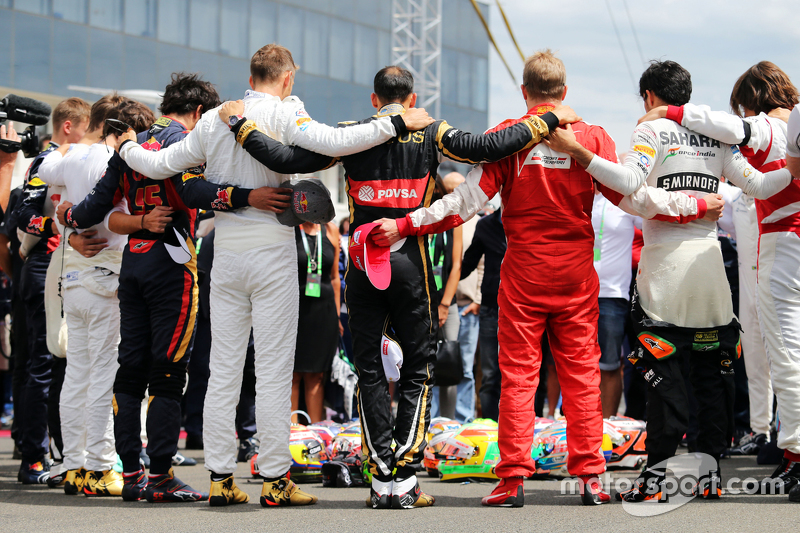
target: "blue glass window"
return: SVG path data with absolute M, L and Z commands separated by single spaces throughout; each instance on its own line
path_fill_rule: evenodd
M 305 14 L 305 25 L 303 33 L 304 39 L 304 61 L 301 68 L 307 73 L 323 76 L 328 76 L 329 16 L 314 12 L 308 11 Z
M 126 80 L 126 89 L 144 89 L 162 91 L 170 78 L 161 77 L 157 65 L 159 45 L 150 40 L 131 36 L 124 36 Z
M 252 56 L 257 50 L 266 45 L 276 42 L 276 32 L 275 27 L 277 16 L 277 8 L 275 4 L 271 2 L 254 1 L 251 5 L 250 20 L 250 31 L 248 56 Z
M 55 21 L 53 25 L 53 40 L 58 45 L 53 47 L 53 63 L 56 67 L 53 71 L 53 91 L 57 94 L 68 94 L 67 86 L 72 85 L 84 86 L 88 85 L 87 75 L 89 50 L 88 41 L 89 35 L 85 26 L 59 21 Z
M 11 75 L 12 55 L 9 53 L 0 53 L 0 85 L 9 86 L 11 85 Z M 14 18 L 13 13 L 7 12 L 2 12 L 3 16 L 0 16 L 0 35 L 4 35 L 8 39 L 13 39 L 13 35 L 14 35 L 12 22 Z M 9 50 L 7 47 L 5 50 Z
M 486 112 L 488 109 L 488 60 L 484 58 L 473 58 L 473 67 L 474 65 L 473 76 L 472 108 Z
M 90 35 L 90 86 L 104 88 L 117 88 L 125 86 L 125 60 L 122 34 L 92 29 Z
M 279 8 L 278 23 L 278 38 L 277 43 L 287 48 L 292 54 L 295 63 L 304 68 L 303 42 L 304 26 L 304 12 L 300 9 L 281 4 Z
M 248 9 L 248 4 L 247 0 L 223 0 L 221 12 L 220 53 L 236 57 L 246 57 L 248 54 L 248 37 L 247 33 L 248 23 L 247 19 Z
M 386 65 L 379 65 L 380 49 L 380 43 L 378 37 L 378 31 L 373 28 L 357 25 L 355 33 L 355 44 L 354 79 L 357 84 L 372 86 L 374 77 L 378 70 Z
M 156 45 L 158 49 L 157 57 L 158 59 L 158 79 L 159 85 L 155 88 L 162 91 L 170 81 L 171 73 L 178 71 L 186 71 L 190 62 L 190 50 L 183 47 L 160 43 Z
M 53 16 L 58 19 L 61 19 L 73 22 L 86 23 L 87 9 L 87 0 L 53 0 Z
M 122 0 L 91 0 L 89 12 L 89 23 L 94 26 L 109 30 L 122 31 Z
M 14 8 L 18 10 L 36 14 L 45 15 L 49 15 L 48 0 L 14 0 Z
M 206 51 L 217 52 L 219 47 L 219 0 L 192 0 L 191 5 L 189 23 L 189 45 L 193 48 Z
M 17 43 L 24 42 L 21 36 L 42 36 L 45 41 L 38 46 L 15 46 L 14 63 L 14 86 L 37 92 L 50 92 L 50 78 L 49 74 L 50 64 L 50 34 L 52 21 L 44 18 L 16 13 L 15 18 L 15 34 Z
M 458 81 L 457 90 L 458 98 L 457 102 L 460 107 L 469 108 L 471 103 L 470 96 L 472 61 L 472 56 L 464 53 L 458 53 Z
M 132 35 L 148 37 L 156 37 L 156 22 L 157 0 L 125 0 L 124 9 L 124 31 Z
M 353 76 L 354 41 L 353 39 L 354 27 L 353 23 L 336 18 L 332 18 L 331 23 L 330 46 L 330 77 L 340 80 L 347 81 L 351 81 Z
M 164 42 L 182 45 L 186 45 L 188 40 L 188 0 L 160 0 L 158 6 L 157 39 Z

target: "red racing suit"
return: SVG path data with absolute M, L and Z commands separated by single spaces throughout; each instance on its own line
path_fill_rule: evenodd
M 497 192 L 501 193 L 503 222 L 509 246 L 502 265 L 499 295 L 499 364 L 502 376 L 498 442 L 501 460 L 495 471 L 500 478 L 532 475 L 536 469 L 530 453 L 534 430 L 534 398 L 540 377 L 542 334 L 547 331 L 562 390 L 564 412 L 567 418 L 568 469 L 572 475 L 597 475 L 606 469 L 601 447 L 603 432 L 599 385 L 600 379 L 597 333 L 599 283 L 593 264 L 594 234 L 591 219 L 594 191 L 594 179 L 569 155 L 553 151 L 542 143 L 497 162 L 476 167 L 460 187 L 429 208 L 416 211 L 397 221 L 401 237 L 441 232 L 470 218 Z M 649 218 L 658 215 L 681 223 L 705 216 L 705 201 L 655 188 L 642 188 L 627 197 L 601 186 L 608 199 L 625 209 Z M 580 122 L 572 126 L 579 143 L 604 159 L 616 162 L 615 143 L 602 128 Z M 544 104 L 527 111 L 538 116 L 554 107 Z M 523 118 L 505 121 L 491 131 L 499 130 L 519 122 Z

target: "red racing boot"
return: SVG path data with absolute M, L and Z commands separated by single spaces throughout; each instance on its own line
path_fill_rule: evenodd
M 583 475 L 579 476 L 581 497 L 583 505 L 600 505 L 612 502 L 609 494 L 603 490 L 601 481 L 597 475 Z
M 482 499 L 482 505 L 486 506 L 503 507 L 523 507 L 524 503 L 524 489 L 522 476 L 516 476 L 503 479 L 500 482 L 490 494 Z

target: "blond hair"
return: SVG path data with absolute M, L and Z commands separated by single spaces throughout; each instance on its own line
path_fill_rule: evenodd
M 276 82 L 283 73 L 287 71 L 295 71 L 298 67 L 294 61 L 290 51 L 285 47 L 275 44 L 270 44 L 261 48 L 252 56 L 250 64 L 251 75 L 255 81 L 270 83 Z
M 566 82 L 566 70 L 562 61 L 556 57 L 550 49 L 546 49 L 537 52 L 526 59 L 523 72 L 523 84 L 530 98 L 552 98 L 561 99 Z
M 69 121 L 76 126 L 85 120 L 89 119 L 91 107 L 86 101 L 76 97 L 71 97 L 59 103 L 53 111 L 52 118 L 53 126 L 54 130 L 58 130 L 67 121 Z

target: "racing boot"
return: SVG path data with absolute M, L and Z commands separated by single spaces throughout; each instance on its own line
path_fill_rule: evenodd
M 145 497 L 145 492 L 147 485 L 148 478 L 143 469 L 131 474 L 123 474 L 124 485 L 121 493 L 123 501 L 137 501 Z
M 210 490 L 209 503 L 212 506 L 225 506 L 233 504 L 246 503 L 249 501 L 249 496 L 238 488 L 235 483 L 233 473 L 218 481 L 213 480 L 213 473 Z
M 427 494 L 421 491 L 416 475 L 413 475 L 403 479 L 397 478 L 392 482 L 392 495 L 391 500 L 393 509 L 409 509 L 423 507 L 428 507 L 434 505 L 435 501 L 434 497 Z
M 50 475 L 47 481 L 48 488 L 59 488 L 63 487 L 65 482 L 67 470 L 63 467 L 63 462 L 58 462 L 50 466 Z
M 502 479 L 489 496 L 482 498 L 482 505 L 486 506 L 505 507 L 523 507 L 524 503 L 524 494 L 523 477 L 518 476 Z
M 252 437 L 247 439 L 241 440 L 240 443 L 237 455 L 237 462 L 243 463 L 247 462 L 254 456 L 258 453 L 259 445 L 259 441 Z
M 581 497 L 583 505 L 600 505 L 612 502 L 609 494 L 603 490 L 601 481 L 597 475 L 584 475 L 579 476 L 580 484 Z
M 800 457 L 789 452 L 784 452 L 784 457 L 781 463 L 771 476 L 762 480 L 758 488 L 758 493 L 774 495 L 777 494 L 788 494 L 797 483 L 800 478 Z
M 164 502 L 188 502 L 207 501 L 210 495 L 196 491 L 191 487 L 175 477 L 172 468 L 168 473 L 155 476 L 151 474 L 148 479 L 145 495 L 146 500 L 151 503 Z
M 616 500 L 631 503 L 637 503 L 651 501 L 656 501 L 664 503 L 668 502 L 668 494 L 664 491 L 662 486 L 665 479 L 665 473 L 648 469 L 639 477 L 633 482 L 633 486 L 627 491 L 616 494 Z
M 722 494 L 722 479 L 719 470 L 714 470 L 703 476 L 699 479 L 698 484 L 694 492 L 695 495 L 705 499 L 719 499 Z
M 83 493 L 87 496 L 120 496 L 124 485 L 124 481 L 121 474 L 113 470 L 109 469 L 104 471 L 88 471 L 84 479 Z
M 172 458 L 172 466 L 193 466 L 197 465 L 197 461 L 193 458 L 187 457 L 183 455 L 179 450 Z
M 274 480 L 264 480 L 260 501 L 262 507 L 266 507 L 292 505 L 308 505 L 315 504 L 318 500 L 318 498 L 301 490 L 289 477 L 288 473 L 282 477 Z
M 768 443 L 768 439 L 767 435 L 762 433 L 760 434 L 749 433 L 741 438 L 736 446 L 728 449 L 726 455 L 734 456 L 747 455 L 758 455 L 761 448 Z
M 22 460 L 18 474 L 18 480 L 26 485 L 39 484 L 46 484 L 50 474 L 49 468 L 47 464 L 44 460 L 32 463 Z
M 384 482 L 379 480 L 373 474 L 369 497 L 366 502 L 367 507 L 370 507 L 374 509 L 392 509 L 392 497 L 393 481 Z
M 63 488 L 66 495 L 76 495 L 84 490 L 83 489 L 87 472 L 85 468 L 82 467 L 78 469 L 68 470 L 66 473 L 65 482 Z
M 800 503 L 800 484 L 797 484 L 790 490 L 789 495 L 789 501 L 794 502 Z

